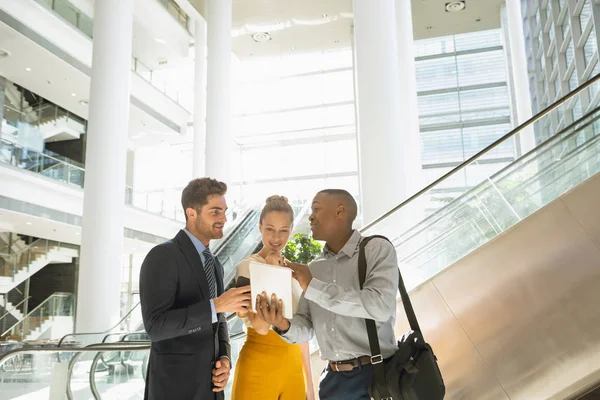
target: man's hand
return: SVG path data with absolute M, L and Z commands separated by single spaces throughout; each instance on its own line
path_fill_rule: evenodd
M 297 280 L 303 291 L 305 291 L 313 278 L 309 268 L 307 265 L 296 263 L 290 262 L 285 264 L 288 268 L 292 269 L 293 273 L 293 277 Z
M 213 300 L 216 313 L 231 312 L 243 313 L 247 312 L 251 305 L 251 288 L 249 285 L 237 288 L 233 288 L 229 290 Z
M 257 296 L 256 303 L 257 316 L 264 321 L 282 331 L 287 331 L 290 326 L 290 321 L 283 317 L 282 308 L 282 300 L 277 298 L 277 297 L 274 293 L 271 297 L 270 307 L 267 301 L 267 295 L 263 291 L 261 295 Z
M 230 376 L 230 371 L 231 367 L 230 362 L 228 358 L 223 357 L 215 363 L 215 367 L 212 372 L 212 382 L 214 386 L 213 392 L 220 392 L 224 390 Z

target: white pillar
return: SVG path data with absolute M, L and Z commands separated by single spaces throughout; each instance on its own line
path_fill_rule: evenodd
M 200 17 L 195 22 L 195 44 L 194 48 L 195 52 L 194 111 L 193 127 L 194 131 L 193 150 L 193 177 L 196 178 L 204 176 L 206 159 L 205 152 L 206 114 L 206 94 L 205 83 L 206 61 L 206 21 Z
M 411 0 L 395 0 L 396 12 L 396 24 L 398 55 L 399 79 L 399 105 L 398 112 L 401 130 L 404 154 L 404 174 L 406 181 L 406 194 L 410 196 L 425 186 L 422 177 L 421 143 L 420 136 L 419 117 L 415 58 L 414 51 L 414 41 Z
M 227 182 L 230 176 L 229 169 L 229 154 L 232 149 L 231 122 L 231 51 L 232 43 L 231 39 L 232 19 L 232 0 L 207 0 L 207 40 L 208 46 L 207 77 L 206 114 L 206 167 L 205 174 L 210 177 Z
M 91 332 L 102 331 L 111 327 L 120 319 L 120 286 L 123 246 L 123 231 L 127 144 L 130 102 L 130 74 L 132 47 L 132 32 L 133 0 L 104 0 L 94 2 L 94 30 L 89 121 L 87 136 L 86 167 L 84 194 L 82 238 L 78 284 L 77 315 L 76 326 L 78 332 Z
M 406 197 L 406 184 L 404 176 L 403 137 L 404 129 L 400 130 L 398 115 L 400 104 L 398 100 L 398 62 L 394 0 L 379 0 L 375 8 L 371 1 L 354 0 L 354 23 L 355 69 L 359 167 L 363 224 L 367 224 L 396 205 Z
M 505 36 L 508 46 L 505 53 L 509 54 L 511 68 L 516 110 L 515 123 L 515 127 L 522 124 L 532 117 L 532 104 L 529 86 L 528 68 L 526 55 L 524 34 L 523 29 L 523 19 L 521 11 L 521 0 L 506 0 L 505 10 L 507 27 L 504 31 L 508 34 Z M 535 138 L 533 128 L 528 128 L 520 133 L 518 138 L 522 155 L 535 147 Z

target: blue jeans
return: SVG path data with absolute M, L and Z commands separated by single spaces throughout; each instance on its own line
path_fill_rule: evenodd
M 351 371 L 341 372 L 332 371 L 328 364 L 321 375 L 319 385 L 319 396 L 321 400 L 371 400 L 368 391 L 369 385 L 374 373 L 373 365 L 369 364 L 355 368 Z

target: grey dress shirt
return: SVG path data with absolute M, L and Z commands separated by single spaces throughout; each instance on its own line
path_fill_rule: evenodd
M 396 297 L 399 275 L 396 251 L 390 243 L 382 239 L 374 239 L 368 243 L 365 249 L 367 264 L 366 279 L 362 291 L 359 285 L 358 266 L 359 244 L 362 237 L 358 231 L 354 231 L 351 237 L 337 255 L 332 253 L 325 247 L 322 255 L 309 265 L 313 278 L 299 302 L 297 313 L 290 322 L 290 329 L 280 336 L 289 343 L 299 343 L 308 341 L 315 333 L 319 345 L 322 359 L 334 361 L 343 361 L 371 354 L 365 322 L 365 318 L 373 319 L 376 323 L 382 355 L 387 358 L 393 355 L 397 349 L 394 328 L 396 312 Z

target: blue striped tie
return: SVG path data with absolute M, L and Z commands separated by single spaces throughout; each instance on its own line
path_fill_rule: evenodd
M 210 298 L 216 298 L 217 290 L 215 274 L 215 268 L 216 264 L 213 256 L 208 247 L 203 251 L 203 253 L 205 260 L 204 265 L 204 269 L 207 279 L 209 288 Z

